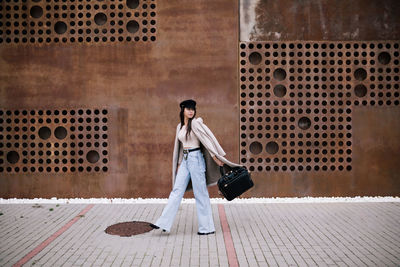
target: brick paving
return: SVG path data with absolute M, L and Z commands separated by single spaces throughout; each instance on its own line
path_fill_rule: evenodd
M 232 203 L 212 204 L 216 235 L 201 236 L 197 235 L 197 218 L 195 204 L 182 202 L 170 233 L 165 233 L 158 229 L 143 234 L 127 237 L 108 235 L 104 231 L 109 225 L 127 221 L 140 221 L 155 222 L 160 215 L 165 204 L 161 203 L 109 204 L 96 204 L 74 223 L 22 266 L 229 266 L 227 253 L 219 215 L 218 204 L 224 208 L 239 266 L 400 266 L 400 202 L 310 203 Z M 32 204 L 0 204 L 0 251 L 0 266 L 12 266 L 77 216 L 88 204 L 39 204 L 43 207 L 34 208 Z

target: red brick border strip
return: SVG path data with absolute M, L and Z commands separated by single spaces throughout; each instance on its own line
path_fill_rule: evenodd
M 21 266 L 27 262 L 33 257 L 36 255 L 47 246 L 52 242 L 60 235 L 70 227 L 79 219 L 81 215 L 83 215 L 89 211 L 94 205 L 95 204 L 89 204 L 76 216 L 56 232 L 36 247 L 16 263 L 12 266 L 14 267 Z
M 231 234 L 228 222 L 227 221 L 225 210 L 223 204 L 218 204 L 218 210 L 223 233 L 225 245 L 227 254 L 229 266 L 232 267 L 237 267 L 239 266 L 236 253 Z

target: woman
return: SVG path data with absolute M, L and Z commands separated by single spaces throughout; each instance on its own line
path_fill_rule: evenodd
M 177 127 L 174 147 L 172 176 L 173 188 L 169 196 L 168 202 L 163 211 L 162 214 L 155 224 L 150 224 L 150 226 L 156 229 L 162 228 L 164 232 L 166 231 L 170 232 L 171 227 L 183 196 L 185 192 L 193 189 L 196 202 L 198 221 L 198 235 L 206 235 L 215 233 L 212 211 L 207 186 L 215 185 L 220 177 L 219 167 L 224 165 L 224 163 L 231 167 L 242 166 L 231 162 L 223 157 L 226 154 L 211 131 L 203 122 L 201 118 L 195 118 L 196 112 L 196 102 L 191 99 L 181 102 L 180 122 Z M 178 164 L 177 173 L 175 170 Z

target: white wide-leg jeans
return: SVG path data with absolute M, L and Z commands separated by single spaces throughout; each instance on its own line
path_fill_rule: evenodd
M 183 158 L 179 167 L 173 189 L 170 193 L 167 205 L 165 206 L 161 215 L 158 220 L 154 224 L 169 232 L 171 228 L 190 178 L 192 181 L 192 186 L 196 204 L 198 221 L 198 232 L 205 233 L 215 231 L 211 206 L 208 190 L 206 184 L 205 174 L 206 166 L 204 156 L 200 149 L 188 153 L 187 159 Z

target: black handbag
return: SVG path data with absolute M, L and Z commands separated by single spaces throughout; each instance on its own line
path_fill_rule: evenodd
M 224 170 L 223 166 L 220 166 L 220 172 L 222 176 L 217 183 L 219 190 L 228 201 L 232 200 L 254 186 L 254 184 L 251 178 L 250 172 L 244 167 L 235 167 L 231 168 L 231 170 L 224 174 Z

